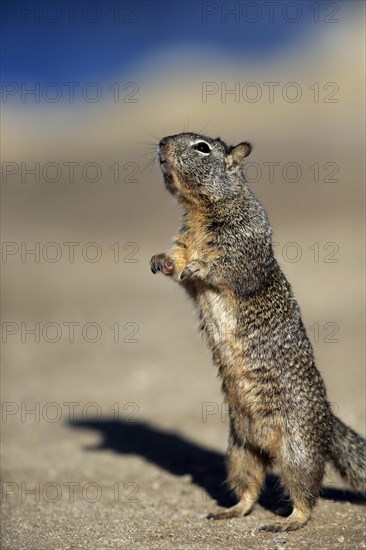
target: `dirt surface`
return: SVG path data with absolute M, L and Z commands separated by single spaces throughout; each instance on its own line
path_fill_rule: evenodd
M 219 504 L 228 505 L 223 459 L 228 431 L 227 419 L 214 366 L 198 332 L 194 310 L 182 291 L 163 278 L 149 273 L 148 257 L 164 246 L 175 224 L 178 208 L 169 207 L 166 222 L 148 234 L 134 233 L 139 246 L 138 263 L 112 263 L 107 250 L 113 239 L 100 239 L 106 258 L 92 265 L 82 260 L 60 263 L 8 262 L 7 294 L 13 298 L 7 309 L 8 331 L 19 330 L 3 346 L 3 413 L 2 418 L 3 516 L 2 549 L 149 548 L 177 548 L 352 549 L 365 547 L 365 508 L 355 494 L 341 491 L 342 485 L 336 475 L 326 479 L 326 489 L 307 527 L 298 532 L 277 535 L 258 531 L 258 527 L 271 521 L 278 503 L 269 491 L 248 518 L 218 522 L 205 520 L 205 515 Z M 320 370 L 325 377 L 333 407 L 340 417 L 362 433 L 364 429 L 363 321 L 357 274 L 362 272 L 362 258 L 352 253 L 358 247 L 358 218 L 339 221 L 336 215 L 341 242 L 339 264 L 314 263 L 309 254 L 299 263 L 282 262 L 303 307 L 305 322 L 308 328 L 319 322 L 320 336 L 310 329 Z M 287 233 L 304 248 L 314 234 L 324 242 L 334 221 L 313 217 L 311 227 L 299 220 L 296 230 L 286 222 L 276 224 L 284 237 Z M 54 197 L 54 226 L 65 214 L 63 203 Z M 26 228 L 31 215 L 24 207 L 17 221 Z M 48 234 L 40 222 L 39 229 L 48 242 L 57 240 L 52 230 Z M 80 242 L 94 241 L 92 224 L 88 228 Z M 339 333 L 332 339 L 327 322 L 336 323 Z M 40 323 L 39 343 L 30 331 L 36 322 Z M 166 209 L 165 192 L 159 188 L 158 197 Z M 73 340 L 69 333 L 70 322 L 77 323 Z M 33 213 L 38 204 L 27 202 Z M 114 325 L 119 322 L 119 336 Z

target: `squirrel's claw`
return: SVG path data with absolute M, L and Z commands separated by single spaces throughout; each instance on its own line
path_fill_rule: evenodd
M 180 280 L 182 280 L 186 278 L 187 277 L 191 276 L 192 274 L 191 270 L 186 266 L 183 270 L 180 276 Z
M 175 269 L 174 263 L 171 258 L 164 253 L 163 253 L 152 256 L 150 263 L 151 273 L 155 274 L 160 271 L 166 275 L 170 275 Z
M 181 281 L 182 280 L 187 277 L 192 277 L 194 276 L 202 278 L 207 274 L 207 268 L 206 263 L 200 260 L 193 260 L 189 262 L 188 262 L 184 268 L 180 276 Z

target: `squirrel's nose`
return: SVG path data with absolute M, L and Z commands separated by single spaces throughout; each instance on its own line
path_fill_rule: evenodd
M 162 138 L 159 142 L 159 146 L 160 148 L 165 146 L 168 141 L 168 139 L 169 138 L 166 137 Z

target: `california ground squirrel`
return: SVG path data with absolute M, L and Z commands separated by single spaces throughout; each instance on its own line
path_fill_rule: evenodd
M 187 290 L 194 301 L 218 370 L 229 411 L 230 431 L 227 459 L 228 483 L 240 501 L 234 506 L 208 516 L 217 519 L 236 517 L 248 514 L 260 495 L 267 469 L 274 465 L 279 468 L 283 485 L 293 504 L 293 510 L 287 520 L 260 528 L 268 531 L 295 530 L 305 525 L 318 498 L 325 470 L 325 462 L 330 461 L 354 489 L 364 491 L 366 441 L 335 417 L 328 402 L 324 383 L 314 361 L 313 350 L 302 321 L 300 310 L 287 280 L 273 254 L 271 228 L 264 209 L 248 188 L 243 173 L 243 160 L 251 152 L 251 145 L 245 142 L 229 147 L 220 138 L 214 139 L 192 133 L 182 133 L 164 138 L 159 142 L 158 155 L 166 186 L 184 208 L 183 221 L 170 254 L 157 254 L 149 262 L 153 273 L 160 271 L 176 281 Z

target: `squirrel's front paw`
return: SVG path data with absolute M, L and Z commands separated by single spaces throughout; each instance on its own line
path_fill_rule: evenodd
M 195 277 L 200 278 L 204 278 L 207 274 L 208 270 L 206 262 L 199 260 L 193 260 L 188 262 L 181 273 L 180 278 L 182 280 L 189 277 L 190 278 Z
M 150 263 L 151 272 L 155 274 L 160 271 L 166 275 L 171 275 L 174 270 L 175 266 L 173 261 L 168 255 L 164 253 L 159 254 L 155 255 L 151 258 Z

